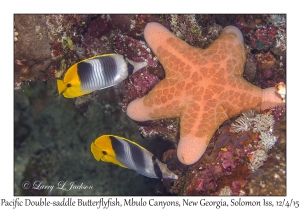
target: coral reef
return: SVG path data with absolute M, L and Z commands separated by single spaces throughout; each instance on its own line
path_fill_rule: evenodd
M 181 174 L 170 189 L 171 193 L 179 195 L 253 195 L 253 193 L 257 195 L 264 195 L 254 191 L 254 187 L 257 191 L 258 186 L 254 184 L 252 180 L 256 177 L 257 173 L 262 173 L 263 167 L 269 170 L 270 175 L 262 175 L 265 176 L 274 176 L 278 178 L 278 174 L 280 171 L 280 184 L 283 184 L 285 177 L 285 165 L 281 165 L 275 164 L 278 168 L 273 171 L 270 161 L 279 160 L 284 162 L 283 157 L 280 155 L 275 158 L 274 150 L 278 150 L 278 145 L 284 145 L 285 133 L 278 134 L 275 132 L 274 123 L 270 124 L 274 112 L 278 112 L 283 108 L 276 107 L 270 113 L 258 114 L 251 111 L 243 114 L 232 123 L 228 120 L 221 126 L 212 139 L 203 157 L 196 163 L 187 168 L 182 168 L 177 161 L 172 160 L 173 156 L 169 154 L 165 159 L 166 163 L 175 170 L 177 174 Z M 248 124 L 247 129 L 237 129 L 237 125 L 240 125 L 241 120 Z M 258 123 L 259 119 L 263 119 L 259 124 L 262 129 L 258 132 L 253 130 L 259 126 L 253 127 Z M 285 185 L 282 189 L 276 192 L 277 195 L 285 195 Z M 281 117 L 276 123 L 285 124 L 285 118 Z M 281 111 L 283 117 L 286 111 Z M 268 190 L 273 190 L 270 184 Z M 261 181 L 268 182 L 265 178 Z M 269 128 L 267 133 L 265 128 Z M 166 187 L 169 184 L 165 183 Z
M 47 29 L 45 23 L 45 16 L 43 15 L 30 16 L 26 15 L 16 15 L 14 25 L 15 29 L 18 33 L 17 41 L 14 42 L 14 49 L 15 47 L 14 56 L 14 70 L 15 74 L 14 75 L 15 87 L 17 90 L 20 86 L 21 82 L 32 81 L 36 78 L 43 80 L 47 72 L 45 71 L 51 64 L 57 61 L 51 57 L 50 45 L 47 34 Z
M 80 26 L 89 15 L 78 15 L 80 16 L 72 15 L 15 15 L 14 17 L 15 29 L 19 32 L 18 39 L 14 44 L 15 49 L 14 54 L 15 61 L 14 76 L 15 88 L 19 89 L 24 82 L 31 81 L 46 81 L 54 79 L 56 72 L 65 67 L 66 64 L 71 65 L 76 59 L 74 49 L 74 45 L 78 42 L 83 31 L 84 26 L 80 27 Z
M 187 15 L 179 15 L 173 14 L 166 18 L 170 19 L 170 23 L 171 31 L 178 37 L 193 46 L 201 48 L 205 48 L 209 46 L 214 40 L 218 38 L 222 30 L 221 26 L 212 21 L 213 16 L 209 16 L 199 15 L 201 16 L 191 14 Z M 198 22 L 204 23 L 205 25 L 198 24 Z M 211 21 L 207 21 L 208 18 Z M 211 22 L 211 24 L 207 23 Z
M 264 195 L 279 196 L 286 195 L 286 134 L 286 119 L 285 112 L 282 112 L 282 115 L 278 121 L 274 116 L 276 123 L 274 127 L 273 134 L 274 136 L 278 136 L 280 137 L 272 148 L 268 153 L 268 158 L 265 164 L 252 173 L 251 179 L 248 183 L 249 195 L 256 195 L 254 196 Z M 275 112 L 280 112 L 280 108 L 278 107 L 271 112 L 275 115 Z
M 237 26 L 243 33 L 245 42 L 249 52 L 247 59 L 244 75 L 246 79 L 263 88 L 273 86 L 279 82 L 286 82 L 286 77 L 285 71 L 286 67 L 286 15 L 274 15 L 270 14 L 268 15 L 242 15 L 230 16 L 230 18 L 224 18 L 228 21 L 222 21 L 221 24 L 232 24 Z M 217 20 L 221 20 L 217 16 Z

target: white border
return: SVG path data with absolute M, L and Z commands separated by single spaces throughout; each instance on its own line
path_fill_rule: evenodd
M 13 19 L 13 14 L 16 13 L 120 13 L 131 13 L 135 14 L 146 13 L 229 13 L 287 13 L 287 162 L 287 197 L 267 197 L 274 202 L 285 199 L 290 200 L 299 200 L 299 196 L 300 182 L 298 178 L 300 173 L 299 158 L 300 141 L 299 134 L 300 127 L 299 118 L 299 87 L 295 86 L 299 83 L 299 76 L 300 69 L 297 63 L 299 60 L 299 44 L 300 29 L 299 18 L 297 5 L 287 1 L 252 1 L 226 1 L 222 0 L 206 1 L 169 1 L 142 1 L 83 1 L 79 2 L 73 1 L 31 1 L 33 0 L 19 1 L 14 1 L 1 3 L 1 51 L 0 49 L 2 63 L 1 68 L 1 115 L 1 143 L 0 152 L 1 156 L 0 161 L 1 169 L 0 192 L 0 202 L 3 198 L 10 200 L 16 199 L 13 195 L 13 106 Z M 179 200 L 181 203 L 183 198 L 188 198 L 197 201 L 203 198 L 199 197 L 157 197 L 156 200 Z M 63 197 L 47 197 L 47 200 L 62 200 Z M 263 197 L 245 197 L 244 200 L 263 199 Z M 218 199 L 215 197 L 204 197 L 208 200 L 213 200 Z M 147 202 L 152 197 L 146 197 Z M 25 199 L 30 197 L 22 197 L 19 199 Z M 98 197 L 91 197 L 91 199 L 98 199 Z M 233 198 L 227 198 L 229 202 Z M 164 209 L 171 209 L 171 207 L 167 207 Z M 81 197 L 76 197 L 73 199 L 78 199 Z M 84 200 L 89 197 L 83 197 Z M 38 200 L 35 196 L 33 199 Z

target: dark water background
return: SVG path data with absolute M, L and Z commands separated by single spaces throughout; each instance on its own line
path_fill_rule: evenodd
M 159 146 L 159 141 L 142 139 L 134 122 L 123 112 L 115 97 L 115 92 L 113 88 L 102 90 L 97 98 L 82 105 L 76 105 L 73 99 L 67 99 L 62 96 L 57 97 L 56 82 L 36 82 L 24 86 L 23 90 L 14 90 L 14 195 L 136 195 L 157 195 L 156 190 L 161 187 L 161 181 L 140 175 L 136 176 L 134 171 L 122 168 L 113 164 L 95 160 L 90 151 L 90 144 L 99 136 L 105 134 L 115 134 L 135 141 L 148 149 L 160 158 L 162 154 L 157 154 L 154 145 Z M 70 189 L 71 182 L 76 182 L 74 184 L 89 187 L 86 189 Z M 64 190 L 58 188 L 65 183 Z M 55 187 L 50 190 L 51 185 Z

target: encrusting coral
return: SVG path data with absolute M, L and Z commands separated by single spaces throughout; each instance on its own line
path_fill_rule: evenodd
M 239 29 L 233 26 L 225 27 L 219 38 L 215 41 L 206 49 L 201 49 L 193 47 L 181 40 L 161 25 L 157 23 L 148 23 L 144 31 L 145 39 L 163 66 L 167 76 L 160 82 L 145 96 L 132 101 L 128 106 L 127 111 L 128 116 L 137 121 L 142 121 L 158 119 L 180 117 L 180 139 L 177 152 L 178 159 L 183 163 L 187 165 L 195 163 L 203 154 L 211 138 L 219 126 L 226 120 L 251 109 L 259 111 L 278 105 L 284 104 L 281 98 L 275 91 L 274 87 L 262 89 L 246 81 L 242 76 L 246 55 L 243 42 L 243 37 Z

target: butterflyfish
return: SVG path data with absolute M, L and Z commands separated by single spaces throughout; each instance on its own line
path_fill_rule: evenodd
M 91 145 L 91 151 L 94 157 L 98 161 L 110 162 L 122 167 L 131 169 L 142 175 L 146 176 L 150 178 L 169 179 L 178 179 L 177 175 L 167 168 L 167 165 L 158 160 L 154 155 L 143 147 L 136 143 L 125 138 L 113 135 L 104 135 L 97 138 Z
M 58 92 L 59 94 L 63 93 L 64 97 L 68 98 L 72 98 L 81 96 L 92 92 L 96 90 L 99 90 L 113 86 L 123 81 L 130 75 L 134 73 L 147 65 L 147 62 L 135 62 L 129 59 L 122 55 L 116 54 L 106 54 L 92 57 L 81 61 L 71 66 L 67 71 L 62 80 L 58 79 L 57 82 Z

